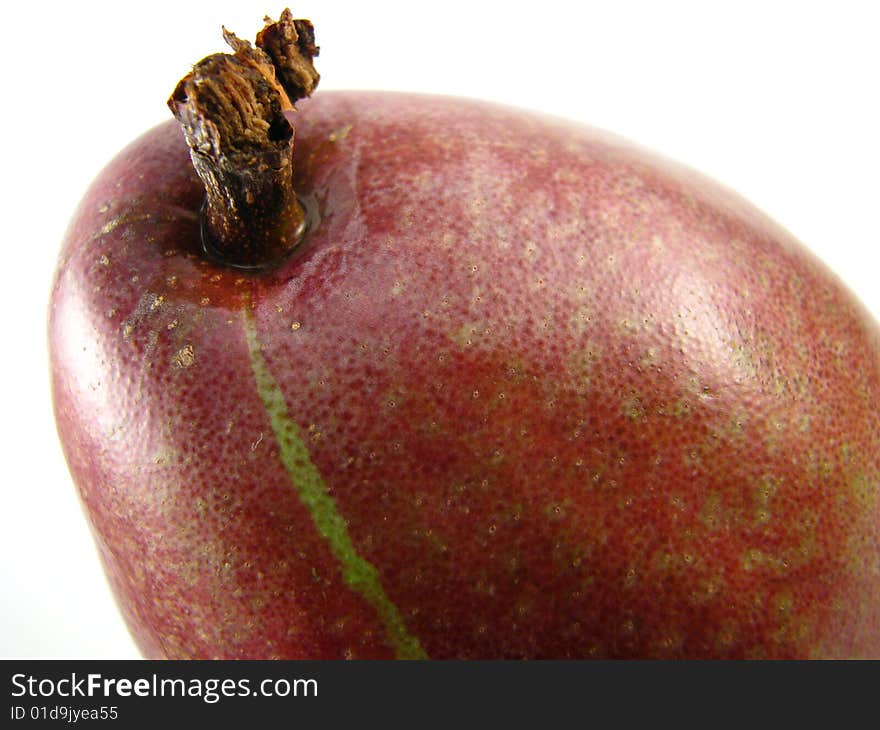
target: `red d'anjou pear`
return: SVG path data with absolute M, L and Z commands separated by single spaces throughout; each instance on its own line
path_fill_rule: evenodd
M 251 44 L 226 34 L 234 53 L 206 58 L 182 81 L 169 102 L 176 117 L 133 142 L 102 172 L 82 201 L 63 246 L 50 310 L 52 381 L 59 434 L 119 605 L 147 657 L 311 658 L 880 657 L 880 329 L 827 267 L 750 204 L 700 175 L 601 132 L 524 111 L 470 101 L 410 94 L 327 92 L 308 97 L 317 81 L 311 25 L 285 13 Z

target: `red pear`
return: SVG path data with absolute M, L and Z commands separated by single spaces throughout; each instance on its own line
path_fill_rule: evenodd
M 303 75 L 292 80 L 273 50 L 296 42 L 307 58 L 310 28 L 286 15 L 265 30 L 254 48 L 230 36 L 235 55 L 212 60 L 218 86 L 231 65 L 257 74 L 248 92 L 219 91 L 235 118 L 215 119 L 196 71 L 171 98 L 177 117 L 137 139 L 102 172 L 86 194 L 65 239 L 51 300 L 50 341 L 54 403 L 63 448 L 121 610 L 144 655 L 159 658 L 589 658 L 880 658 L 880 329 L 833 274 L 789 234 L 741 198 L 701 175 L 605 133 L 518 109 L 458 99 L 394 93 L 319 92 L 309 99 Z

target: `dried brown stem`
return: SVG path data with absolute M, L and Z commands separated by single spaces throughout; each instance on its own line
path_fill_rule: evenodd
M 294 20 L 286 9 L 277 23 L 269 21 L 258 36 L 256 47 L 224 30 L 224 37 L 235 54 L 214 54 L 200 61 L 179 83 L 168 103 L 183 129 L 194 166 L 206 189 L 203 227 L 207 252 L 226 263 L 243 268 L 262 267 L 280 259 L 298 244 L 305 226 L 305 214 L 293 188 L 293 153 L 294 131 L 284 112 L 293 108 L 292 102 L 313 92 L 319 78 L 311 59 L 317 54 L 312 27 L 308 21 Z

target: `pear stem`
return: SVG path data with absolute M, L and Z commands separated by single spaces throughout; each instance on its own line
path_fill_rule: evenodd
M 202 211 L 203 245 L 208 256 L 237 268 L 261 268 L 279 261 L 296 247 L 305 232 L 306 217 L 293 186 L 294 130 L 285 112 L 293 109 L 293 101 L 311 94 L 320 79 L 311 61 L 318 54 L 311 22 L 294 19 L 286 9 L 277 23 L 267 19 L 267 26 L 258 34 L 256 47 L 224 30 L 224 38 L 235 53 L 217 53 L 204 58 L 179 82 L 168 104 L 183 130 L 194 168 L 205 186 L 206 198 Z

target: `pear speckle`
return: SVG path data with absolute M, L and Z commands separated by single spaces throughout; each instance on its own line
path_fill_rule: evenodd
M 186 345 L 175 353 L 172 359 L 173 364 L 175 367 L 184 369 L 192 366 L 195 362 L 195 353 L 192 345 Z

